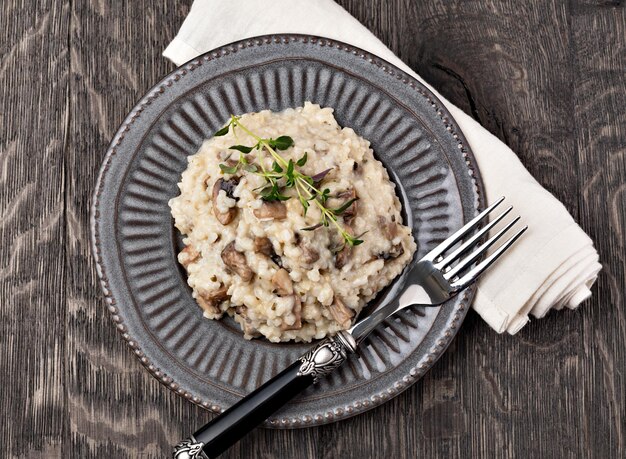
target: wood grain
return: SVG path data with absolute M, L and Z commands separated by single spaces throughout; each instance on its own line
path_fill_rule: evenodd
M 420 382 L 390 402 L 360 416 L 328 426 L 290 431 L 257 430 L 223 456 L 231 458 L 591 457 L 605 458 L 626 456 L 626 110 L 626 11 L 621 1 L 587 0 L 558 1 L 434 0 L 428 2 L 340 0 L 346 8 L 437 89 L 513 148 L 536 178 L 562 201 L 597 244 L 604 267 L 592 299 L 577 311 L 553 313 L 528 325 L 516 336 L 496 335 L 472 312 L 448 352 Z M 0 406 L 7 417 L 0 428 L 0 457 L 153 458 L 169 457 L 172 444 L 212 416 L 175 396 L 149 376 L 119 338 L 103 306 L 89 249 L 88 208 L 98 168 L 115 129 L 142 94 L 174 66 L 159 55 L 174 36 L 191 5 L 191 0 L 112 2 L 101 0 L 50 0 L 35 2 L 5 0 L 0 7 L 0 294 L 0 362 Z
M 17 1 L 2 5 L 0 51 L 0 211 L 0 349 L 2 353 L 0 360 L 0 405 L 3 416 L 0 438 L 1 450 L 17 457 L 28 451 L 35 450 L 42 456 L 54 457 L 60 454 L 68 417 L 64 390 L 66 337 L 65 332 L 66 297 L 65 280 L 66 276 L 64 235 L 66 226 L 64 208 L 66 171 L 64 155 L 69 112 L 68 69 L 68 54 L 65 40 L 58 39 L 47 41 L 46 37 L 67 37 L 67 4 L 55 1 L 41 1 L 26 8 Z

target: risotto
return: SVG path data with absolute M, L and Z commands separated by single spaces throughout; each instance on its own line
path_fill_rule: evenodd
M 194 297 L 208 319 L 219 319 L 227 313 L 240 325 L 247 339 L 263 336 L 272 341 L 312 341 L 350 327 L 364 305 L 395 278 L 411 260 L 416 248 L 410 229 L 402 224 L 400 201 L 384 167 L 373 155 L 369 142 L 347 127 L 339 127 L 331 109 L 307 103 L 302 107 L 275 113 L 268 111 L 245 114 L 205 142 L 197 153 L 192 156 L 179 184 L 180 194 L 169 202 L 176 227 L 184 236 L 185 247 L 177 257 L 186 270 Z

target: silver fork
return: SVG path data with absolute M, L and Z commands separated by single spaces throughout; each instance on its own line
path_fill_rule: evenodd
M 438 306 L 450 299 L 472 283 L 506 251 L 529 227 L 524 226 L 503 243 L 491 254 L 475 266 L 471 266 L 520 220 L 520 215 L 516 217 L 480 246 L 479 244 L 482 238 L 511 212 L 512 206 L 502 212 L 461 244 L 458 248 L 451 250 L 459 242 L 474 231 L 487 216 L 506 199 L 502 197 L 441 243 L 403 273 L 394 285 L 378 299 L 372 313 L 358 322 L 347 331 L 358 344 L 382 321 L 404 308 L 415 305 L 430 306 Z M 477 249 L 461 259 L 461 257 L 473 248 Z
M 351 328 L 321 342 L 286 369 L 207 424 L 190 437 L 177 445 L 174 452 L 174 459 L 216 457 L 307 387 L 340 366 L 373 329 L 386 319 L 404 308 L 415 305 L 438 306 L 450 299 L 472 283 L 490 266 L 528 229 L 527 225 L 518 230 L 482 261 L 477 261 L 520 220 L 519 215 L 481 244 L 487 233 L 506 217 L 511 211 L 511 206 L 477 231 L 475 231 L 491 212 L 504 201 L 502 197 L 415 263 L 410 265 L 385 293 L 366 309 L 371 312 L 359 320 Z

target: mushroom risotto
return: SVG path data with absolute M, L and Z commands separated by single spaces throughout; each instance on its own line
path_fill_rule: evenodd
M 384 167 L 374 156 L 369 143 L 350 128 L 340 128 L 330 109 L 307 103 L 302 107 L 276 113 L 265 111 L 234 117 L 192 156 L 179 184 L 181 194 L 169 201 L 176 227 L 183 233 L 185 247 L 177 258 L 186 269 L 194 297 L 208 319 L 219 319 L 226 313 L 234 317 L 248 339 L 262 335 L 271 341 L 310 341 L 349 328 L 364 305 L 397 276 L 410 261 L 416 248 L 410 228 L 402 224 L 400 201 Z

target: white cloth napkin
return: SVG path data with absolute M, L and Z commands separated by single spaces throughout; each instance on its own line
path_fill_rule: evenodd
M 506 204 L 513 205 L 530 229 L 497 264 L 480 279 L 473 307 L 494 330 L 514 334 L 529 321 L 529 314 L 541 319 L 550 309 L 575 308 L 591 295 L 590 288 L 601 268 L 592 241 L 574 221 L 562 204 L 532 177 L 509 148 L 468 116 L 427 85 L 443 102 L 459 124 L 473 151 L 479 166 L 489 202 L 506 195 Z M 352 44 L 389 61 L 425 84 L 423 80 L 387 48 L 370 32 L 345 10 L 331 0 L 248 0 L 237 2 L 210 0 L 195 0 L 191 9 L 178 34 L 164 52 L 164 56 L 179 65 L 211 49 L 245 38 L 276 33 L 298 33 L 322 36 Z

